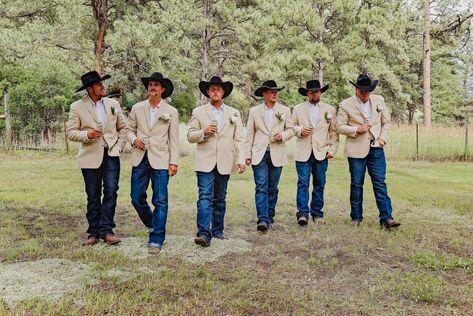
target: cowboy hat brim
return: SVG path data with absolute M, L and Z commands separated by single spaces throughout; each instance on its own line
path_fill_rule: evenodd
M 140 79 L 147 90 L 149 82 L 158 82 L 162 85 L 161 86 L 165 88 L 165 91 L 162 93 L 161 98 L 164 99 L 172 95 L 173 91 L 173 85 L 172 81 L 166 78 L 159 79 L 151 77 L 144 77 Z
M 306 96 L 308 91 L 319 91 L 320 89 L 321 93 L 323 93 L 328 90 L 329 86 L 330 85 L 326 85 L 320 88 L 313 88 L 307 89 L 302 87 L 298 89 L 298 91 L 301 95 Z
M 219 85 L 223 87 L 224 93 L 223 98 L 224 98 L 228 97 L 231 93 L 233 89 L 233 85 L 230 81 L 224 82 L 212 82 L 200 81 L 199 84 L 199 89 L 202 94 L 208 98 L 210 98 L 208 94 L 208 90 L 211 85 Z
M 285 86 L 281 87 L 275 87 L 263 86 L 259 86 L 255 91 L 255 96 L 261 97 L 263 96 L 263 92 L 267 90 L 275 90 L 280 91 L 285 88 Z
M 362 86 L 358 85 L 355 83 L 351 81 L 349 81 L 352 85 L 364 92 L 372 92 L 376 87 L 378 83 L 378 80 L 372 80 L 372 82 L 370 86 Z
M 92 81 L 87 84 L 82 86 L 76 90 L 76 93 L 81 91 L 85 89 L 95 83 L 103 81 L 111 78 L 111 76 L 109 75 L 104 75 L 104 76 L 97 80 Z

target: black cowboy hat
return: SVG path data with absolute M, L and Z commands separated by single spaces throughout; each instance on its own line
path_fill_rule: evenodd
M 204 81 L 200 81 L 199 84 L 199 88 L 202 94 L 208 98 L 209 98 L 208 91 L 209 87 L 212 85 L 219 85 L 223 87 L 224 93 L 223 98 L 224 98 L 228 97 L 231 93 L 233 89 L 233 85 L 231 82 L 227 81 L 228 82 L 223 82 L 221 78 L 217 76 L 213 76 L 208 82 Z
M 101 77 L 97 71 L 91 71 L 81 76 L 82 86 L 76 90 L 76 93 L 81 91 L 85 89 L 95 83 L 103 81 L 111 78 L 111 76 L 110 75 L 106 75 L 102 77 Z
M 320 89 L 321 93 L 324 93 L 329 87 L 329 85 L 324 85 L 326 86 L 321 87 L 320 82 L 319 80 L 310 80 L 306 82 L 306 88 L 301 87 L 301 88 L 298 89 L 298 91 L 301 95 L 306 96 L 308 91 L 319 91 Z
M 357 79 L 356 83 L 355 83 L 351 81 L 349 82 L 357 88 L 364 92 L 372 92 L 376 87 L 378 83 L 378 80 L 372 80 L 368 75 L 364 74 L 360 74 Z
M 162 85 L 161 86 L 165 88 L 165 90 L 160 97 L 164 99 L 170 96 L 173 92 L 173 83 L 168 79 L 163 77 L 163 75 L 159 72 L 154 72 L 151 76 L 147 77 L 142 77 L 141 80 L 147 90 L 149 82 L 158 82 Z
M 263 83 L 260 87 L 256 88 L 255 95 L 261 97 L 263 96 L 263 92 L 267 90 L 275 90 L 279 91 L 285 88 L 284 87 L 278 87 L 275 81 L 273 80 L 268 80 L 264 82 Z

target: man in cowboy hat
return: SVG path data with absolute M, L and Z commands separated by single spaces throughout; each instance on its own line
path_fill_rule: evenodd
M 294 136 L 293 124 L 290 109 L 287 107 L 277 102 L 278 94 L 284 87 L 278 87 L 274 80 L 268 80 L 255 90 L 255 95 L 259 97 L 263 97 L 264 102 L 250 109 L 247 126 L 246 143 L 246 164 L 252 166 L 255 184 L 255 200 L 257 215 L 257 230 L 264 232 L 271 228 L 274 222 L 275 210 L 278 197 L 278 185 L 283 166 L 288 163 L 287 153 L 285 142 Z
M 197 226 L 198 230 L 195 243 L 204 247 L 209 246 L 212 237 L 224 239 L 224 220 L 226 205 L 226 200 L 227 185 L 230 174 L 236 165 L 239 173 L 245 172 L 243 145 L 243 130 L 240 112 L 226 104 L 222 100 L 230 95 L 234 85 L 230 82 L 223 82 L 220 77 L 214 76 L 207 82 L 202 80 L 199 84 L 199 88 L 202 94 L 211 100 L 210 102 L 193 110 L 188 129 L 187 138 L 190 143 L 197 143 L 195 158 L 195 169 L 197 176 L 199 195 L 197 206 Z
M 168 186 L 169 176 L 174 176 L 177 172 L 179 149 L 179 115 L 176 109 L 163 100 L 173 94 L 173 83 L 159 72 L 155 72 L 151 76 L 142 78 L 142 82 L 148 92 L 148 99 L 134 105 L 130 113 L 128 139 L 132 147 L 131 201 L 134 207 L 143 223 L 149 230 L 149 254 L 158 254 L 162 247 L 165 237 L 168 208 Z M 153 194 L 151 201 L 154 207 L 152 212 L 146 198 L 146 192 L 151 179 Z
M 297 206 L 297 211 L 296 215 L 298 223 L 302 226 L 307 225 L 310 212 L 313 222 L 323 222 L 324 190 L 326 179 L 326 172 L 328 165 L 328 159 L 333 158 L 338 148 L 339 141 L 339 137 L 336 131 L 336 109 L 330 105 L 320 101 L 321 95 L 330 87 L 327 85 L 321 87 L 319 80 L 311 80 L 306 82 L 306 88 L 301 87 L 298 91 L 302 96 L 307 96 L 308 100 L 295 106 L 292 117 L 294 122 L 294 130 L 298 140 L 296 144 L 294 157 L 296 162 L 296 169 L 298 177 L 296 202 Z M 312 198 L 309 209 L 309 185 L 311 173 L 313 178 Z
M 378 95 L 371 94 L 378 84 L 378 80 L 373 80 L 365 74 L 360 74 L 355 82 L 350 81 L 355 87 L 355 95 L 341 102 L 337 119 L 337 131 L 341 134 L 346 135 L 345 152 L 348 158 L 351 180 L 350 199 L 352 224 L 356 226 L 360 225 L 363 218 L 363 211 L 362 207 L 364 178 L 367 169 L 372 182 L 377 205 L 379 212 L 379 221 L 381 225 L 387 228 L 399 227 L 400 223 L 392 218 L 392 207 L 385 182 L 386 176 L 386 162 L 383 148 L 387 141 L 390 129 L 390 116 L 383 97 Z
M 77 162 L 82 171 L 87 195 L 87 218 L 89 226 L 87 231 L 88 235 L 84 245 L 95 245 L 101 238 L 110 245 L 118 244 L 121 240 L 115 236 L 113 231 L 115 227 L 114 218 L 117 196 L 120 168 L 119 156 L 125 145 L 127 124 L 118 102 L 106 97 L 106 91 L 102 82 L 111 77 L 107 75 L 101 77 L 95 70 L 81 76 L 82 85 L 76 92 L 87 90 L 87 95 L 72 104 L 70 110 L 66 133 L 69 140 L 81 142 Z M 102 196 L 102 185 L 103 187 L 103 199 Z

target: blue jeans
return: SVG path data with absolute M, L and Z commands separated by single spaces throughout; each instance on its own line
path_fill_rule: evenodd
M 199 198 L 197 204 L 197 227 L 198 229 L 197 236 L 203 236 L 210 241 L 213 236 L 223 235 L 224 225 L 224 219 L 226 208 L 226 197 L 229 175 L 220 175 L 216 167 L 210 172 L 196 172 L 197 176 Z
M 275 211 L 278 198 L 278 185 L 280 177 L 282 171 L 282 167 L 275 167 L 272 163 L 269 150 L 264 155 L 262 161 L 257 165 L 252 166 L 255 184 L 256 185 L 255 192 L 255 200 L 258 222 L 258 224 L 265 221 L 268 225 L 274 223 Z
M 89 226 L 87 232 L 90 236 L 103 237 L 108 234 L 113 234 L 113 228 L 115 228 L 114 217 L 115 212 L 120 171 L 120 162 L 119 157 L 112 157 L 108 155 L 108 149 L 104 149 L 104 154 L 102 164 L 96 169 L 81 169 L 83 175 L 87 197 L 87 212 L 86 216 L 88 221 Z M 103 200 L 102 197 L 102 182 L 103 184 Z
M 326 172 L 328 165 L 328 158 L 321 161 L 315 159 L 313 152 L 309 159 L 305 162 L 296 161 L 296 168 L 298 177 L 296 202 L 297 206 L 297 217 L 304 216 L 308 219 L 309 213 L 314 217 L 318 217 L 323 218 L 324 214 L 322 210 L 324 205 L 324 189 L 326 181 Z M 311 173 L 313 178 L 313 184 L 312 197 L 309 210 L 309 185 Z
M 140 218 L 144 225 L 149 228 L 150 233 L 149 238 L 149 246 L 161 247 L 165 239 L 166 226 L 168 210 L 168 189 L 169 175 L 167 169 L 153 169 L 150 165 L 146 153 L 138 166 L 132 168 L 131 183 L 131 197 L 132 203 Z M 153 192 L 151 201 L 154 207 L 153 213 L 147 201 L 147 195 L 146 193 L 150 180 Z
M 368 154 L 365 158 L 348 158 L 349 166 L 351 177 L 350 199 L 351 209 L 351 218 L 356 219 L 361 221 L 363 218 L 363 211 L 362 207 L 363 197 L 363 187 L 365 174 L 366 168 L 370 176 L 377 205 L 379 212 L 379 219 L 380 223 L 383 223 L 389 219 L 392 219 L 392 208 L 391 201 L 388 195 L 387 187 L 385 182 L 386 176 L 386 164 L 384 152 L 383 148 L 371 148 Z

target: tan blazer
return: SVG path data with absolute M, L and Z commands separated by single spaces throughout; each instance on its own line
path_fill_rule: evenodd
M 223 175 L 230 174 L 237 164 L 245 164 L 243 132 L 243 128 L 240 114 L 238 110 L 225 104 L 223 106 L 223 126 L 220 131 L 206 138 L 204 136 L 204 129 L 214 120 L 214 116 L 211 110 L 212 105 L 209 103 L 198 107 L 193 110 L 188 129 L 187 138 L 190 143 L 197 143 L 195 158 L 195 171 L 208 172 L 212 171 L 216 165 L 219 173 Z
M 264 118 L 265 104 L 263 103 L 250 109 L 247 126 L 246 139 L 246 158 L 252 160 L 252 165 L 260 164 L 269 144 L 271 160 L 274 166 L 278 167 L 286 165 L 288 164 L 287 151 L 285 142 L 292 138 L 294 135 L 293 123 L 290 109 L 282 104 L 276 103 L 274 106 L 275 114 L 280 113 L 284 115 L 283 120 L 279 121 L 275 116 L 272 128 L 269 129 Z M 282 142 L 275 142 L 271 141 L 272 135 L 277 133 L 281 133 L 283 140 Z
M 119 103 L 113 99 L 104 97 L 103 100 L 106 114 L 105 123 L 103 129 L 103 137 L 96 139 L 87 139 L 87 131 L 94 129 L 98 129 L 98 118 L 87 95 L 85 97 L 73 103 L 71 106 L 68 120 L 66 124 L 66 134 L 69 140 L 81 143 L 77 159 L 77 164 L 79 168 L 96 169 L 100 167 L 103 159 L 103 149 L 105 141 L 108 146 L 108 154 L 115 157 L 119 156 L 126 143 L 126 136 L 127 122 L 121 110 Z
M 135 138 L 143 139 L 143 137 L 148 137 L 150 145 L 147 151 L 148 160 L 153 169 L 168 169 L 170 164 L 177 165 L 179 156 L 179 115 L 177 110 L 163 100 L 159 103 L 159 110 L 154 122 L 150 127 L 150 115 L 149 111 L 150 105 L 148 100 L 140 102 L 133 106 L 129 116 L 129 127 L 127 137 L 131 145 Z M 145 151 L 133 146 L 131 160 L 133 166 L 138 166 L 144 157 Z M 168 120 L 165 118 L 169 116 Z
M 311 126 L 310 120 L 309 103 L 308 101 L 294 106 L 292 118 L 293 118 L 295 134 L 297 138 L 294 157 L 296 161 L 305 162 L 309 160 L 312 152 L 313 152 L 316 159 L 320 161 L 325 159 L 328 152 L 329 153 L 334 156 L 337 151 L 339 143 L 339 136 L 336 130 L 336 111 L 334 107 L 322 102 L 319 103 L 319 113 L 316 119 L 316 123 L 312 130 L 312 134 L 304 137 L 301 136 L 302 128 Z
M 357 127 L 365 123 L 365 115 L 361 105 L 357 102 L 356 95 L 346 99 L 340 104 L 337 120 L 337 130 L 341 135 L 346 135 L 345 152 L 348 157 L 355 158 L 363 158 L 368 155 L 370 147 L 379 147 L 379 138 L 387 142 L 390 129 L 390 116 L 383 97 L 371 94 L 370 98 L 372 114 L 371 119 L 372 126 L 369 132 L 358 135 L 356 134 Z M 374 136 L 375 141 L 371 144 L 370 140 L 370 133 Z

